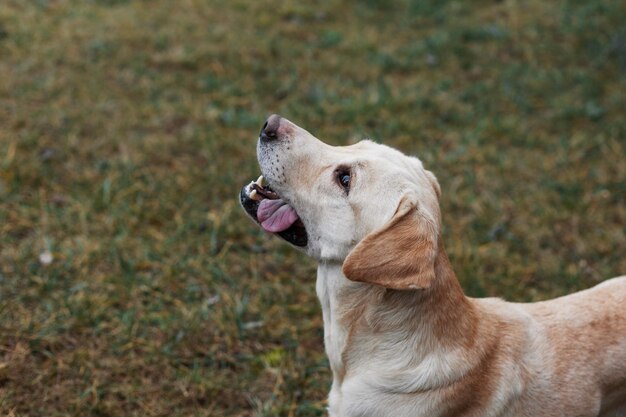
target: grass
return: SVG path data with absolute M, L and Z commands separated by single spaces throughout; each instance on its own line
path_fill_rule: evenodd
M 444 237 L 451 260 L 468 294 L 524 301 L 544 299 L 579 290 L 626 271 L 626 45 L 626 11 L 621 1 L 381 1 L 352 2 L 140 0 L 3 0 L 0 9 L 0 414 L 18 416 L 322 416 L 330 378 L 322 343 L 322 321 L 314 290 L 315 263 L 252 226 L 237 206 L 238 187 L 259 175 L 255 157 L 255 137 L 265 117 L 273 111 L 284 115 L 330 143 L 345 145 L 367 136 L 419 156 L 438 177 L 443 189 Z

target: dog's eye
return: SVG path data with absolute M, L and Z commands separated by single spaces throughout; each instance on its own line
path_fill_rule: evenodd
M 346 192 L 349 191 L 351 179 L 351 174 L 349 170 L 345 169 L 340 169 L 336 170 L 336 179 L 338 183 Z

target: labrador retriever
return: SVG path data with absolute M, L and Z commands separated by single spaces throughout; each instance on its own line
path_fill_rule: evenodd
M 440 187 L 434 174 L 424 168 L 420 160 L 383 145 L 366 140 L 347 147 L 329 146 L 288 120 L 273 114 L 262 128 L 256 149 L 263 177 L 241 188 L 240 201 L 247 214 L 266 231 L 276 234 L 318 261 L 316 290 L 323 312 L 325 347 L 334 376 L 327 406 L 330 417 L 507 416 L 544 417 L 601 416 L 626 417 L 626 276 L 611 279 L 590 289 L 549 301 L 525 304 L 506 302 L 497 298 L 477 299 L 465 297 L 446 254 L 441 236 Z

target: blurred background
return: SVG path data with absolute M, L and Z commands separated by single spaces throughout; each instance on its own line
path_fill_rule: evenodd
M 347 144 L 369 137 L 420 157 L 441 181 L 444 242 L 462 285 L 470 296 L 499 296 L 516 301 L 540 300 L 583 289 L 626 271 L 626 10 L 623 1 L 530 0 L 478 1 L 445 0 L 287 1 L 197 0 L 1 0 L 0 5 L 0 414 L 15 416 L 323 416 L 330 375 L 323 350 L 321 314 L 314 291 L 315 263 L 253 225 L 238 207 L 238 189 L 259 175 L 254 148 L 260 126 L 270 113 L 280 113 L 331 144 Z

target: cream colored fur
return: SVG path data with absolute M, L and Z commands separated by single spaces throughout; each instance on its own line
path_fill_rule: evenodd
M 511 303 L 496 299 L 474 299 L 464 296 L 445 253 L 440 231 L 439 186 L 433 174 L 424 169 L 421 162 L 386 146 L 367 141 L 346 147 L 330 147 L 286 119 L 281 119 L 277 141 L 258 143 L 258 156 L 262 171 L 274 190 L 297 211 L 307 230 L 309 243 L 304 250 L 319 262 L 316 290 L 323 310 L 325 347 L 334 376 L 327 408 L 331 417 L 506 416 L 548 417 L 595 416 L 626 417 L 626 277 L 612 279 L 588 290 L 549 301 L 527 304 Z M 349 194 L 338 185 L 334 175 L 338 166 L 349 167 L 352 175 Z

